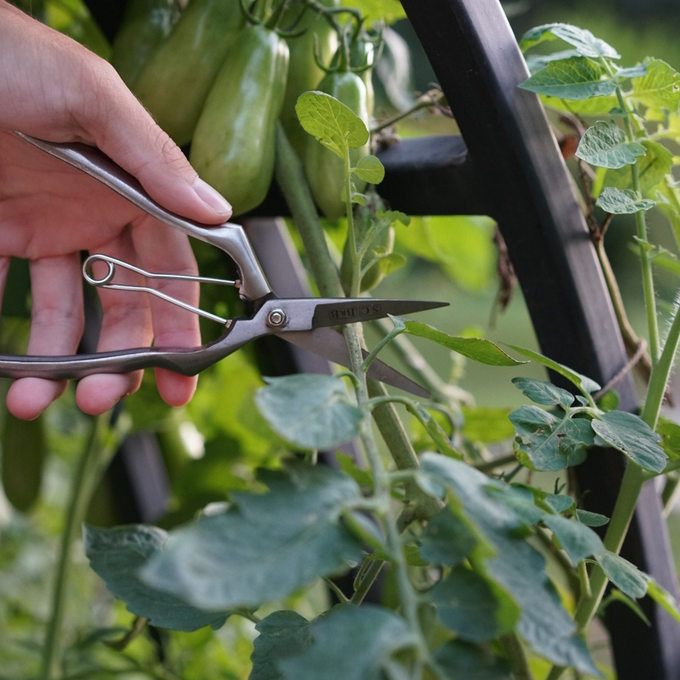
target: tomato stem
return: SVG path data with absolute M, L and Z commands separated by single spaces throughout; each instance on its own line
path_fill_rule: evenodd
M 91 428 L 78 464 L 71 489 L 65 524 L 62 534 L 51 607 L 42 659 L 41 680 L 55 680 L 61 676 L 61 638 L 72 562 L 70 553 L 74 540 L 79 532 L 93 494 L 107 466 L 116 450 L 123 433 L 123 427 L 116 428 L 115 435 L 106 437 L 109 426 L 107 416 L 99 416 L 91 420 Z

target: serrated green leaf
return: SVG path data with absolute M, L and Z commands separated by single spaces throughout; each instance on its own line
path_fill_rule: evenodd
M 648 199 L 637 199 L 635 192 L 631 190 L 621 190 L 611 187 L 605 187 L 596 202 L 595 204 L 606 212 L 613 214 L 633 214 L 640 211 L 645 211 L 650 209 L 656 205 L 655 201 Z
M 604 515 L 597 513 L 580 509 L 576 509 L 576 515 L 579 521 L 583 524 L 590 527 L 599 527 L 604 526 L 609 523 L 609 518 Z
M 588 57 L 607 57 L 615 59 L 621 58 L 614 48 L 602 40 L 597 38 L 589 31 L 572 25 L 561 23 L 552 23 L 533 28 L 526 32 L 519 43 L 523 51 L 545 41 L 558 38 L 574 46 L 581 55 Z
M 428 453 L 421 456 L 421 471 L 437 484 L 445 486 L 452 500 L 449 507 L 467 523 L 477 530 L 479 540 L 484 543 L 484 553 L 478 546 L 476 555 L 484 560 L 487 575 L 509 594 L 521 608 L 521 616 L 516 629 L 534 652 L 559 665 L 576 667 L 583 672 L 597 673 L 583 640 L 575 634 L 576 625 L 562 605 L 545 572 L 546 559 L 515 531 L 522 523 L 513 511 L 489 492 L 489 488 L 505 489 L 507 485 L 497 480 L 491 480 L 482 473 L 459 461 Z
M 647 595 L 652 599 L 677 621 L 680 622 L 680 611 L 678 603 L 672 595 L 652 577 L 645 574 L 644 577 L 647 581 Z
M 585 100 L 593 97 L 610 95 L 615 92 L 618 83 L 609 77 L 601 65 L 585 57 L 577 56 L 557 61 L 551 61 L 541 70 L 536 72 L 528 79 L 518 86 L 523 89 L 540 94 L 568 100 Z
M 680 74 L 665 62 L 659 59 L 649 59 L 645 61 L 646 75 L 633 79 L 633 90 L 630 96 L 646 106 L 655 109 L 663 109 L 673 112 L 677 111 L 680 103 Z
M 644 197 L 655 199 L 658 188 L 666 184 L 666 175 L 671 171 L 673 164 L 673 154 L 660 143 L 648 140 L 641 140 L 641 145 L 646 149 L 646 154 L 637 160 L 637 164 L 640 181 L 640 189 Z M 633 189 L 632 182 L 632 173 L 628 166 L 617 169 L 609 169 L 601 177 L 594 187 L 594 195 L 598 194 L 604 186 L 622 189 Z
M 429 435 L 441 453 L 458 459 L 462 459 L 463 455 L 455 449 L 445 432 L 434 417 L 421 405 L 417 403 L 416 409 L 420 417 L 420 421 L 424 426 Z
M 610 551 L 605 552 L 595 556 L 598 563 L 601 567 L 610 581 L 625 594 L 634 599 L 644 596 L 647 591 L 648 583 L 646 576 L 634 565 L 620 556 Z
M 460 641 L 455 640 L 447 642 L 436 649 L 434 653 L 434 658 L 440 671 L 436 680 L 511 680 L 512 676 L 508 665 L 506 661 L 490 653 L 488 649 Z
M 484 339 L 453 336 L 421 322 L 406 321 L 406 333 L 435 342 L 466 357 L 484 364 L 494 366 L 517 366 L 527 362 L 517 361 L 492 342 Z
M 615 115 L 611 112 L 618 106 L 618 101 L 615 95 L 592 97 L 594 98 L 583 100 L 569 100 L 561 99 L 544 95 L 540 95 L 541 100 L 545 107 L 573 114 L 579 114 L 583 116 L 594 116 Z
M 254 649 L 251 656 L 252 664 L 252 670 L 248 680 L 280 680 L 282 676 L 277 667 L 278 662 L 307 648 L 311 643 L 311 634 L 309 621 L 295 612 L 291 611 L 276 611 L 257 623 L 255 627 L 259 634 L 254 643 Z
M 526 405 L 511 413 L 509 417 L 515 427 L 516 435 L 514 445 L 515 451 L 522 463 L 537 470 L 554 471 L 579 464 L 585 460 L 587 449 L 594 445 L 594 437 L 589 419 L 573 419 L 566 415 L 560 419 L 536 406 Z
M 209 625 L 215 628 L 222 627 L 230 611 L 215 611 L 215 606 L 205 610 L 189 605 L 179 598 L 146 585 L 138 576 L 139 569 L 151 558 L 161 550 L 169 535 L 164 531 L 154 527 L 138 525 L 104 529 L 87 526 L 83 529 L 84 549 L 92 568 L 106 584 L 108 590 L 117 598 L 125 602 L 128 610 L 135 614 L 149 619 L 151 624 L 157 627 L 189 632 Z
M 431 598 L 437 609 L 437 617 L 447 628 L 457 634 L 458 638 L 471 642 L 480 642 L 489 641 L 512 630 L 519 617 L 520 612 L 516 605 L 502 592 L 494 592 L 494 588 L 480 575 L 463 566 L 459 566 L 454 569 L 430 591 Z
M 565 408 L 569 408 L 574 401 L 574 397 L 571 393 L 548 382 L 530 378 L 516 377 L 511 382 L 527 397 L 536 403 L 544 405 L 561 405 Z
M 296 112 L 301 125 L 305 131 L 312 135 L 323 145 L 345 161 L 349 149 L 359 149 L 368 142 L 369 133 L 363 121 L 348 107 L 330 95 L 317 91 L 312 91 L 301 94 L 296 104 Z
M 544 501 L 556 514 L 561 514 L 572 508 L 574 505 L 574 500 L 571 496 L 564 494 L 546 494 Z
M 640 78 L 646 76 L 648 73 L 648 69 L 646 63 L 639 63 L 632 67 L 620 68 L 616 68 L 616 73 L 617 79 L 625 79 Z
M 661 438 L 660 444 L 664 451 L 670 459 L 676 460 L 680 460 L 680 425 L 661 416 L 658 421 L 656 429 L 657 433 Z
M 431 519 L 427 524 L 420 537 L 421 541 L 420 551 L 422 556 L 431 563 L 436 565 L 457 566 L 471 553 L 477 543 L 477 539 L 466 523 L 448 511 L 443 511 Z
M 545 515 L 543 519 L 544 524 L 551 530 L 561 546 L 575 565 L 587 558 L 604 552 L 605 548 L 601 540 L 597 534 L 584 524 L 558 515 Z
M 530 73 L 533 74 L 545 68 L 548 64 L 552 62 L 579 56 L 578 50 L 573 49 L 569 49 L 561 51 L 547 54 L 532 54 L 525 56 L 525 61 Z
M 382 274 L 386 276 L 395 271 L 403 267 L 407 261 L 406 257 L 397 253 L 391 253 L 379 256 L 377 262 Z
M 372 155 L 362 156 L 359 160 L 356 167 L 352 169 L 352 173 L 364 181 L 376 185 L 383 181 L 385 174 L 385 168 L 377 157 Z
M 535 503 L 533 493 L 527 488 L 517 485 L 500 487 L 493 486 L 487 490 L 493 497 L 498 499 L 513 511 L 518 518 L 528 527 L 532 526 L 541 520 L 544 513 Z
M 282 680 L 384 680 L 384 668 L 389 665 L 395 653 L 416 646 L 416 641 L 405 620 L 388 609 L 367 604 L 360 608 L 350 605 L 339 605 L 311 623 L 312 644 L 301 651 L 278 662 Z
M 576 372 L 569 368 L 535 351 L 513 345 L 509 345 L 511 349 L 516 351 L 530 359 L 561 375 L 578 387 L 584 394 L 590 394 L 601 389 L 600 385 L 593 380 Z
M 641 418 L 635 415 L 621 411 L 612 411 L 602 415 L 601 419 L 593 419 L 592 424 L 593 429 L 601 440 L 606 444 L 622 452 L 634 462 L 646 470 L 659 473 L 663 471 L 667 458 L 666 454 L 658 444 L 661 439 Z
M 362 546 L 340 521 L 343 511 L 361 499 L 360 490 L 354 481 L 342 473 L 323 466 L 313 467 L 298 465 L 289 472 L 262 472 L 260 479 L 270 490 L 263 494 L 233 494 L 234 504 L 226 513 L 204 517 L 194 524 L 172 532 L 163 550 L 155 555 L 142 571 L 142 580 L 153 587 L 173 594 L 194 605 L 209 609 L 258 606 L 263 603 L 278 600 L 318 578 L 340 572 L 361 557 Z
M 646 149 L 641 143 L 627 141 L 624 131 L 612 122 L 599 121 L 586 130 L 580 142 L 575 156 L 594 166 L 616 169 L 635 163 L 638 157 L 646 155 Z
M 267 385 L 256 393 L 255 402 L 260 412 L 272 429 L 280 436 L 296 446 L 311 449 L 331 449 L 357 437 L 362 412 L 349 400 L 344 384 L 341 379 L 332 376 L 312 374 L 297 374 L 276 378 L 266 378 Z

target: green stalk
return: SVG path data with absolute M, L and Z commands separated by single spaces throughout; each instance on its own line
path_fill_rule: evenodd
M 76 470 L 71 489 L 65 524 L 62 534 L 51 607 L 42 659 L 42 670 L 40 676 L 42 680 L 55 680 L 61 676 L 61 641 L 67 594 L 71 568 L 70 554 L 72 545 L 79 532 L 93 493 L 104 469 L 115 450 L 115 443 L 112 437 L 106 445 L 101 444 L 108 427 L 107 416 L 99 416 L 92 419 L 92 426 Z
M 322 296 L 341 298 L 344 294 L 337 269 L 331 257 L 301 163 L 287 138 L 282 126 L 278 123 L 276 138 L 276 158 L 275 175 L 300 235 L 315 279 Z M 388 448 L 399 469 L 418 468 L 418 460 L 396 411 L 390 404 L 373 410 L 373 417 Z M 425 519 L 437 513 L 441 504 L 419 488 L 415 482 L 405 483 L 405 493 L 414 506 L 413 516 Z M 387 391 L 383 384 L 370 380 L 369 385 L 370 396 L 387 396 Z
M 636 228 L 640 251 L 644 296 L 652 362 L 652 369 L 646 398 L 641 417 L 653 430 L 656 425 L 680 336 L 680 316 L 676 310 L 669 334 L 661 352 L 652 269 L 644 210 L 636 213 Z M 618 554 L 625 538 L 640 493 L 645 479 L 645 472 L 635 463 L 629 462 L 626 468 L 613 512 L 604 541 L 605 548 Z M 608 580 L 602 569 L 597 565 L 593 570 L 590 581 L 590 595 L 582 598 L 577 607 L 574 617 L 580 631 L 584 631 L 589 625 L 599 606 L 606 588 Z M 634 141 L 635 137 L 629 112 L 621 90 L 617 85 L 616 94 L 623 116 L 628 141 Z M 638 166 L 635 162 L 631 167 L 633 186 L 637 198 L 642 199 L 641 185 Z M 565 669 L 555 665 L 546 680 L 559 680 Z M 612 78 L 613 74 L 607 59 L 602 59 Z
M 374 496 L 383 511 L 382 520 L 387 539 L 388 550 L 394 566 L 403 614 L 417 640 L 421 660 L 427 658 L 429 652 L 421 630 L 418 615 L 418 598 L 409 578 L 408 567 L 403 550 L 400 534 L 397 524 L 398 519 L 392 515 L 390 480 L 371 429 L 370 420 L 365 417 L 361 431 L 361 437 L 373 475 L 374 485 Z M 367 417 L 369 413 L 368 400 L 368 390 L 362 368 L 363 358 L 361 341 L 356 324 L 349 324 L 344 328 L 354 372 L 362 384 L 357 391 L 358 406 Z M 380 568 L 376 567 L 376 576 Z
M 639 244 L 642 274 L 643 288 L 652 363 L 653 366 L 658 359 L 660 348 L 660 342 L 652 266 L 652 261 L 649 255 L 649 246 L 645 212 L 641 210 L 635 214 L 636 224 L 636 233 Z M 630 114 L 620 87 L 616 86 L 616 94 L 620 107 L 623 112 L 623 118 L 628 142 L 636 141 L 631 122 Z M 642 199 L 641 185 L 638 165 L 636 161 L 631 166 L 633 188 L 637 200 Z M 611 68 L 608 63 L 604 60 L 612 78 Z
M 670 329 L 660 356 L 653 366 L 645 402 L 642 413 L 642 418 L 652 429 L 656 427 L 676 353 L 680 342 L 680 305 L 675 310 Z
M 276 133 L 276 161 L 275 172 L 276 180 L 284 196 L 302 240 L 312 273 L 322 297 L 343 297 L 344 293 L 336 267 L 330 255 L 324 234 L 302 166 L 279 121 Z
M 644 471 L 637 464 L 629 462 L 624 475 L 615 506 L 604 541 L 604 546 L 608 550 L 618 554 L 625 538 L 645 478 Z M 599 606 L 607 586 L 608 580 L 603 570 L 597 565 L 593 570 L 590 580 L 590 597 L 586 594 L 579 602 L 574 617 L 579 631 L 586 631 Z M 556 665 L 545 680 L 559 680 L 566 669 Z

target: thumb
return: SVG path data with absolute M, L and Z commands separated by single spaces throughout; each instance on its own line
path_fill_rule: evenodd
M 231 217 L 232 209 L 227 200 L 198 176 L 182 151 L 163 130 L 159 127 L 114 71 L 107 86 L 100 88 L 101 102 L 97 109 L 105 114 L 95 116 L 82 124 L 87 136 L 107 155 L 123 168 L 138 179 L 149 195 L 166 209 L 199 222 L 215 224 L 225 221 Z

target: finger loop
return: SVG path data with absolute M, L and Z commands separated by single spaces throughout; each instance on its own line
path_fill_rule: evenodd
M 169 302 L 181 308 L 221 324 L 227 324 L 228 320 L 182 301 L 154 288 L 147 286 L 131 284 L 112 283 L 115 273 L 116 266 L 126 269 L 149 279 L 159 279 L 218 284 L 223 285 L 238 286 L 238 282 L 229 280 L 187 275 L 155 273 L 146 271 L 131 264 L 103 254 L 93 254 L 84 261 L 82 268 L 83 276 L 87 282 L 96 287 L 122 291 L 145 292 Z M 92 268 L 96 262 L 101 262 L 107 265 L 107 273 L 102 277 L 95 277 Z

